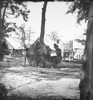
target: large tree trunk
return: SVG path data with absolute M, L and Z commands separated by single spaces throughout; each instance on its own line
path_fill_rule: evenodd
M 41 27 L 40 40 L 41 46 L 43 46 L 44 40 L 45 28 L 45 17 L 47 5 L 47 0 L 45 0 L 44 3 L 42 10 L 42 14 Z
M 7 6 L 9 1 L 7 1 L 3 12 L 2 11 L 3 6 L 3 2 L 4 1 L 0 0 L 0 60 L 3 60 L 4 54 L 4 50 L 3 49 L 5 48 L 2 48 L 2 44 L 4 41 L 4 34 L 5 36 L 4 31 L 4 19 Z
M 81 78 L 80 87 L 80 100 L 93 100 L 93 3 L 90 8 L 88 20 L 87 33 L 86 43 L 85 52 L 85 62 L 83 63 L 82 70 L 83 70 L 82 73 L 83 73 Z
M 5 29 L 4 31 L 4 26 L 5 16 L 6 10 L 8 6 L 9 1 L 8 0 L 5 4 L 4 11 L 3 9 L 2 21 L 2 32 L 4 33 Z M 6 34 L 4 34 L 4 35 L 5 35 Z
M 1 16 L 2 10 L 1 12 L 2 9 L 3 1 L 0 1 L 0 49 L 1 51 L 2 41 L 4 36 L 2 28 L 2 14 Z

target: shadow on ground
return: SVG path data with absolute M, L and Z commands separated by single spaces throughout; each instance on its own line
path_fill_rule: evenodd
M 43 68 L 27 66 L 23 66 L 24 64 L 23 60 L 19 58 L 9 57 L 11 58 L 6 59 L 6 61 L 0 62 L 0 82 L 4 85 L 6 89 L 4 90 L 4 88 L 0 89 L 0 96 L 3 98 L 0 100 L 79 100 L 79 89 L 80 75 L 80 67 L 75 67 L 69 68 L 71 67 L 57 68 Z M 6 90 L 8 91 L 5 92 L 5 90 Z M 5 94 L 2 94 L 3 93 Z

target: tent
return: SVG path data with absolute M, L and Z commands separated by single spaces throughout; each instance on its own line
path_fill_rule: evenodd
M 40 62 L 39 58 L 40 58 L 42 53 L 45 54 L 47 53 L 47 46 L 44 42 L 43 47 L 42 49 L 40 43 L 40 38 L 37 38 L 35 42 L 31 45 L 30 46 L 28 49 L 27 53 L 27 57 L 29 64 L 33 63 L 33 61 Z
M 36 49 L 39 42 L 40 44 L 40 39 L 38 37 L 34 43 L 30 45 L 29 49 L 30 53 L 33 53 L 35 49 L 35 47 Z M 45 52 L 43 53 L 47 52 L 47 48 L 46 50 L 47 45 L 44 43 L 43 47 L 42 51 L 43 50 L 42 52 Z
M 22 46 L 22 45 L 21 41 L 18 39 L 9 37 L 5 37 L 5 41 L 7 45 L 9 50 L 10 50 L 11 53 L 16 54 L 18 53 L 19 55 L 19 53 L 22 54 L 22 50 L 26 49 Z
M 17 50 L 24 49 L 24 48 L 19 40 L 14 38 L 5 37 L 6 44 L 7 44 L 9 49 L 13 49 Z
M 84 53 L 84 49 L 77 49 L 74 55 L 74 59 L 82 59 L 83 53 Z

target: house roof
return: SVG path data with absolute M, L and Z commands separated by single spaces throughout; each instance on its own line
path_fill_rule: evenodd
M 19 40 L 14 38 L 6 37 L 5 38 L 6 42 L 11 46 L 10 48 L 18 50 L 19 49 L 24 49 L 24 48 Z

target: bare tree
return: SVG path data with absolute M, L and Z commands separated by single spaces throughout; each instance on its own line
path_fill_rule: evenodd
M 48 37 L 53 41 L 56 43 L 57 43 L 59 39 L 60 42 L 59 36 L 58 38 L 58 33 L 55 31 L 54 31 L 50 34 L 48 34 Z

